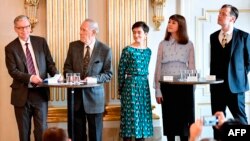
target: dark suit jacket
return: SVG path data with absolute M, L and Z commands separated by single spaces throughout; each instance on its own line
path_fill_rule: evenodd
M 28 93 L 28 86 L 30 79 L 31 75 L 28 72 L 27 66 L 26 63 L 26 58 L 20 42 L 18 38 L 16 38 L 5 47 L 5 60 L 8 71 L 8 72 L 13 79 L 13 81 L 11 85 L 12 90 L 11 95 L 11 103 L 15 106 L 24 106 L 26 102 Z M 40 77 L 43 79 L 47 78 L 47 73 L 48 73 L 52 76 L 57 73 L 57 70 L 53 61 L 49 48 L 45 39 L 41 37 L 35 36 L 30 36 L 30 40 L 33 48 L 39 72 Z M 40 88 L 40 89 L 45 91 L 46 98 L 48 101 L 49 97 L 49 88 Z
M 229 65 L 228 70 L 228 79 L 229 87 L 232 93 L 238 93 L 247 91 L 249 88 L 248 80 L 247 75 L 250 70 L 250 38 L 249 34 L 241 30 L 234 28 L 233 32 L 232 41 L 232 45 L 231 49 Z M 210 35 L 211 51 L 211 55 L 210 70 L 210 74 L 216 75 L 217 70 L 218 72 L 218 67 L 219 67 L 216 62 L 218 58 L 218 57 L 215 56 L 215 48 L 220 47 L 215 43 L 217 43 L 220 30 L 217 31 Z
M 87 72 L 87 76 L 93 77 L 97 78 L 97 82 L 100 83 L 109 82 L 111 79 L 113 73 L 112 70 L 112 55 L 111 48 L 97 40 L 96 41 L 91 56 L 90 63 L 89 61 Z M 75 109 L 78 110 L 82 101 L 80 100 L 83 100 L 84 109 L 86 113 L 100 113 L 104 112 L 105 98 L 103 85 L 102 85 L 98 87 L 87 88 L 81 89 L 76 89 L 75 92 L 74 96 L 75 100 Z M 83 61 L 84 43 L 79 40 L 70 43 L 68 52 L 67 57 L 64 64 L 64 74 L 72 72 L 79 73 L 83 76 Z

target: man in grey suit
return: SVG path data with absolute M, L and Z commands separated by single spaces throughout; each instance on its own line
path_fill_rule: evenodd
M 95 82 L 100 83 L 109 82 L 111 79 L 113 74 L 112 69 L 112 62 L 111 64 L 112 55 L 111 48 L 96 39 L 96 36 L 99 30 L 97 23 L 91 19 L 87 19 L 81 24 L 80 31 L 80 40 L 74 41 L 70 43 L 67 56 L 64 65 L 64 75 L 67 73 L 80 73 L 83 80 L 89 82 Z M 102 141 L 103 115 L 105 104 L 105 97 L 103 83 L 101 86 L 88 88 L 79 89 L 75 89 L 74 96 L 75 101 L 74 110 L 74 137 L 75 141 L 87 141 L 86 127 L 86 123 L 88 123 L 88 129 L 89 141 Z M 87 61 L 86 56 L 90 56 L 90 60 Z M 87 66 L 84 66 L 87 62 Z M 69 135 L 70 137 L 73 135 Z
M 31 125 L 31 120 L 33 116 L 34 128 L 34 136 L 36 141 L 42 141 L 42 136 L 43 132 L 47 127 L 47 116 L 48 108 L 49 92 L 49 88 L 41 88 L 35 86 L 42 82 L 46 78 L 48 73 L 53 77 L 57 72 L 57 70 L 54 63 L 49 49 L 46 41 L 44 38 L 36 36 L 30 36 L 31 30 L 31 25 L 27 16 L 23 15 L 15 17 L 14 24 L 14 29 L 18 36 L 18 37 L 9 43 L 5 48 L 5 59 L 8 72 L 13 79 L 13 81 L 10 87 L 12 88 L 11 97 L 11 104 L 14 105 L 15 114 L 19 132 L 20 141 L 30 141 Z
M 224 4 L 221 8 L 219 12 L 218 19 L 218 23 L 221 27 L 221 29 L 215 32 L 210 35 L 211 50 L 210 75 L 216 75 L 216 77 L 224 79 L 224 83 L 210 86 L 211 94 L 211 100 L 212 114 L 218 111 L 222 111 L 225 115 L 226 107 L 228 107 L 232 114 L 234 118 L 240 121 L 244 124 L 248 124 L 245 109 L 245 91 L 249 90 L 249 85 L 247 76 L 250 70 L 250 34 L 234 27 L 234 24 L 238 17 L 239 12 L 237 8 L 228 4 Z M 214 128 L 214 138 L 220 140 L 218 129 Z

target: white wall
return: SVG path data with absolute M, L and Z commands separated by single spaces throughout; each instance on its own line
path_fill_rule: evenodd
M 210 47 L 210 43 L 209 38 L 210 34 L 221 28 L 217 23 L 218 11 L 223 4 L 231 4 L 237 7 L 240 11 L 238 19 L 236 22 L 235 27 L 246 31 L 250 33 L 250 28 L 248 23 L 250 22 L 250 1 L 238 0 L 230 0 L 211 1 L 207 2 L 203 1 L 201 2 L 198 0 L 191 0 L 189 4 L 191 11 L 189 17 L 194 24 L 190 24 L 191 29 L 191 35 L 195 44 L 196 58 L 197 66 L 202 72 L 203 77 L 209 74 Z M 210 95 L 209 86 L 198 86 L 196 90 L 195 99 L 196 97 L 196 118 L 199 118 L 205 115 L 211 115 L 210 99 Z M 212 137 L 212 127 L 206 127 L 201 137 Z M 250 111 L 249 110 L 249 106 L 250 96 L 248 91 L 246 97 L 246 112 L 249 120 Z M 227 118 L 232 117 L 230 112 L 227 109 Z
M 150 31 L 148 38 L 148 46 L 151 48 L 152 52 L 151 60 L 149 68 L 150 72 L 149 78 L 150 82 L 152 99 L 152 104 L 157 106 L 154 112 L 161 116 L 161 110 L 160 105 L 157 105 L 154 97 L 153 80 L 157 50 L 159 42 L 165 37 L 165 30 L 169 16 L 176 13 L 183 14 L 186 18 L 188 25 L 188 31 L 190 39 L 196 44 L 195 48 L 198 67 L 203 68 L 204 73 L 208 73 L 207 65 L 204 60 L 207 56 L 207 49 L 208 43 L 209 34 L 217 28 L 219 28 L 214 20 L 209 21 L 211 25 L 205 28 L 197 28 L 197 18 L 204 16 L 203 10 L 217 10 L 225 3 L 229 3 L 234 5 L 241 9 L 250 9 L 250 1 L 248 0 L 184 0 L 167 0 L 164 10 L 165 21 L 161 24 L 160 31 L 154 31 L 154 25 L 152 22 L 152 15 L 150 15 L 149 20 Z M 24 0 L 1 0 L 0 11 L 0 16 L 2 20 L 0 20 L 1 25 L 0 40 L 0 67 L 3 67 L 0 71 L 0 88 L 2 92 L 0 99 L 0 141 L 18 141 L 18 136 L 16 123 L 12 105 L 10 105 L 10 90 L 11 79 L 8 74 L 5 64 L 4 55 L 4 46 L 16 37 L 13 28 L 13 21 L 14 17 L 20 14 L 24 14 L 24 5 L 23 7 Z M 89 0 L 89 17 L 98 20 L 100 27 L 99 39 L 107 43 L 106 33 L 107 21 L 106 9 L 107 5 L 107 0 Z M 46 35 L 46 28 L 45 9 L 46 5 L 45 1 L 40 1 L 38 12 L 38 14 L 40 21 L 34 31 L 34 34 L 44 36 Z M 249 32 L 249 18 L 242 18 L 241 14 L 237 22 L 242 24 L 236 24 L 239 28 L 244 29 Z M 196 110 L 197 117 L 201 116 L 202 112 L 198 110 L 205 109 L 210 110 L 209 102 L 207 107 L 197 107 L 201 109 Z M 208 93 L 206 87 L 198 87 L 197 95 L 202 95 L 198 93 Z M 209 96 L 205 97 L 196 97 L 197 101 L 206 102 L 209 100 Z M 213 17 L 216 16 L 216 12 L 210 15 Z M 151 4 L 150 7 L 150 13 L 152 13 Z M 201 34 L 196 33 L 198 29 Z M 246 98 L 250 101 L 250 97 Z M 207 136 L 211 136 L 210 132 Z
M 16 16 L 21 14 L 25 14 L 24 5 L 24 0 L 1 0 L 0 9 L 0 18 L 1 16 L 0 25 L 0 60 L 0 91 L 1 89 L 0 98 L 0 141 L 18 141 L 18 133 L 13 107 L 10 103 L 10 98 L 11 92 L 10 85 L 12 81 L 7 71 L 5 64 L 5 55 L 4 48 L 7 44 L 8 43 L 18 36 L 15 34 L 14 29 L 13 21 Z M 44 36 L 46 33 L 45 26 L 45 1 L 40 1 L 38 12 L 39 20 L 39 22 L 36 27 L 34 31 L 34 34 Z
M 151 99 L 152 105 L 155 105 L 156 107 L 156 108 L 153 112 L 160 116 L 160 123 L 162 126 L 161 109 L 161 105 L 157 104 L 155 98 L 155 90 L 153 87 L 154 76 L 156 59 L 157 57 L 158 46 L 160 42 L 161 41 L 163 40 L 165 36 L 165 32 L 168 20 L 169 17 L 177 12 L 176 5 L 176 0 L 167 0 L 166 4 L 164 8 L 164 15 L 165 19 L 161 26 L 160 27 L 160 31 L 155 30 L 155 27 L 153 22 L 152 21 L 152 9 L 150 6 L 150 13 L 149 22 L 150 30 L 148 36 L 148 46 L 151 50 L 152 52 L 151 59 L 149 67 L 149 81 L 151 93 Z M 163 136 L 162 141 L 166 141 L 166 137 L 164 137 Z
M 219 29 L 221 27 L 217 23 L 217 19 L 218 11 L 223 4 L 231 4 L 235 6 L 240 10 L 240 14 L 235 26 L 240 29 L 244 30 L 250 33 L 250 25 L 249 27 L 250 19 L 250 1 L 240 0 L 222 0 L 218 1 L 204 0 L 203 1 L 197 0 L 168 0 L 164 9 L 165 20 L 161 27 L 161 31 L 156 31 L 152 30 L 149 34 L 149 46 L 152 50 L 152 57 L 150 67 L 150 72 L 151 86 L 153 86 L 153 76 L 155 65 L 155 60 L 157 52 L 158 45 L 160 41 L 164 38 L 165 34 L 165 30 L 168 20 L 169 16 L 176 13 L 181 14 L 186 18 L 188 28 L 188 32 L 190 40 L 194 43 L 195 47 L 196 65 L 197 68 L 202 71 L 202 76 L 205 76 L 209 74 L 209 62 L 210 58 L 209 53 L 209 37 L 211 33 Z M 205 115 L 211 115 L 210 104 L 210 94 L 208 85 L 202 86 L 196 86 L 195 99 L 196 103 L 195 104 L 196 118 L 199 118 Z M 201 138 L 204 137 L 212 137 L 212 127 L 205 127 Z M 246 98 L 246 103 L 248 103 L 246 110 L 248 118 L 249 119 L 250 112 L 249 107 L 250 96 L 247 93 Z M 152 96 L 152 101 L 155 105 L 154 93 L 154 89 L 151 87 Z M 161 114 L 161 109 L 159 105 L 157 105 L 156 113 Z M 153 28 L 153 22 L 150 23 L 151 28 Z M 228 118 L 232 116 L 228 111 Z

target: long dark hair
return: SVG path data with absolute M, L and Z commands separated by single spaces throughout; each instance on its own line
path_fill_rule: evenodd
M 177 42 L 181 44 L 187 44 L 189 40 L 189 38 L 187 32 L 187 27 L 185 18 L 181 15 L 177 14 L 175 14 L 171 16 L 170 15 L 169 20 L 173 20 L 177 22 L 178 24 L 178 28 L 177 35 L 178 37 Z M 171 37 L 171 33 L 167 31 L 167 27 L 166 30 L 166 32 L 164 40 L 169 41 L 170 37 Z

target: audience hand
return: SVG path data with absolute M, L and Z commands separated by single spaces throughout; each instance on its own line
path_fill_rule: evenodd
M 198 141 L 199 138 L 202 132 L 203 124 L 203 123 L 202 119 L 199 119 L 194 122 L 196 123 L 193 123 L 190 127 L 190 132 L 189 130 L 190 134 L 189 141 Z M 217 112 L 213 115 L 216 116 L 218 119 L 218 124 L 214 127 L 218 129 L 223 125 L 223 124 L 226 120 L 224 113 L 220 111 Z
M 200 119 L 199 119 L 194 122 L 196 123 L 193 123 L 190 127 L 190 134 L 189 141 L 197 141 L 199 137 L 201 134 L 203 126 L 203 121 Z
M 226 120 L 224 113 L 220 111 L 218 111 L 214 114 L 218 119 L 218 124 L 214 127 L 218 129 L 221 127 L 221 126 Z

